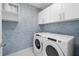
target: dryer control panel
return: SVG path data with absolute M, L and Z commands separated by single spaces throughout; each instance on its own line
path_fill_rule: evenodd
M 52 38 L 48 38 L 48 39 L 56 42 L 57 40 Z
M 49 40 L 60 43 L 63 42 L 61 40 L 57 40 L 52 38 L 48 38 L 48 40 Z

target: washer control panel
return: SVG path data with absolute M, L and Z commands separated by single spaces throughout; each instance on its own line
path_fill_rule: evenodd
M 41 36 L 38 34 L 36 34 L 36 36 Z

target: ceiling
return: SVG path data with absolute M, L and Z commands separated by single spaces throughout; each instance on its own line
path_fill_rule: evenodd
M 29 3 L 29 5 L 31 5 L 42 10 L 46 8 L 47 7 L 53 3 Z

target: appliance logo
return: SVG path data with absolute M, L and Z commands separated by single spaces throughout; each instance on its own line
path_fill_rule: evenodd
M 58 40 L 58 43 L 61 43 L 63 41 Z

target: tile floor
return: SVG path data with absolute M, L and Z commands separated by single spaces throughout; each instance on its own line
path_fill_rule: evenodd
M 31 47 L 32 48 L 28 48 L 18 52 L 12 53 L 14 54 L 6 55 L 9 56 L 34 56 L 33 52 L 33 48 Z

